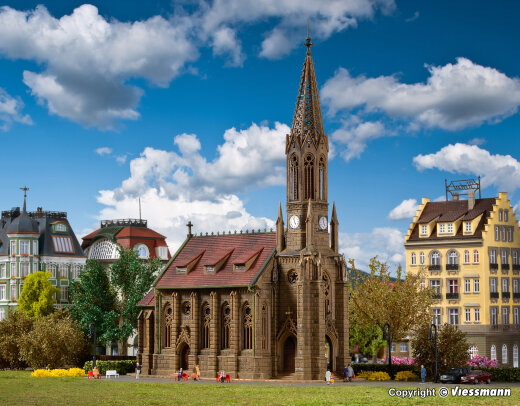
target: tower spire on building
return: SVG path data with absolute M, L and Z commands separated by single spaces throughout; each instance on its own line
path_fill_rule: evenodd
M 24 199 L 23 212 L 26 212 L 26 196 L 27 192 L 29 189 L 29 188 L 25 186 L 22 188 L 19 189 L 23 191 L 24 191 Z
M 316 148 L 322 142 L 326 142 L 327 152 L 328 150 L 328 139 L 324 132 L 323 123 L 317 85 L 311 51 L 312 44 L 309 31 L 304 46 L 307 47 L 307 51 L 302 73 L 300 85 L 291 129 L 291 133 L 287 139 L 286 153 L 292 144 L 296 143 L 300 146 L 306 143 L 313 143 Z

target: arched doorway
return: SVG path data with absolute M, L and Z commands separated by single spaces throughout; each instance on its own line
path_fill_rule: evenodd
M 283 372 L 288 373 L 295 373 L 295 366 L 296 344 L 296 338 L 291 335 L 286 338 L 283 347 Z
M 334 369 L 333 360 L 333 348 L 332 343 L 329 337 L 326 334 L 325 339 L 325 355 L 327 362 L 327 369 L 331 371 L 335 370 Z
M 180 366 L 184 371 L 189 369 L 189 360 L 190 348 L 188 345 L 184 345 L 181 350 L 180 353 Z

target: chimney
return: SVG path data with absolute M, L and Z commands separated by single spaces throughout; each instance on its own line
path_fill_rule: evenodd
M 458 201 L 459 199 L 459 194 L 458 192 L 454 192 L 453 194 L 452 192 L 452 197 L 453 201 Z
M 468 210 L 472 210 L 474 208 L 475 204 L 475 190 L 469 190 L 468 193 Z

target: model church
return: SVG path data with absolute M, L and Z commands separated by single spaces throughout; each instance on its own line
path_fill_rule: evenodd
M 287 184 L 286 218 L 279 204 L 276 232 L 246 232 L 198 236 L 191 233 L 191 222 L 187 239 L 167 264 L 150 291 L 139 303 L 141 307 L 138 324 L 138 362 L 142 364 L 144 374 L 172 376 L 179 368 L 191 370 L 195 362 L 199 365 L 203 377 L 213 377 L 223 370 L 233 378 L 256 379 L 282 378 L 291 379 L 323 379 L 327 369 L 340 372 L 349 361 L 349 338 L 347 267 L 343 256 L 338 251 L 338 218 L 333 204 L 330 219 L 327 192 L 328 138 L 324 131 L 311 50 L 312 44 L 308 36 L 306 44 L 307 49 L 291 131 L 286 138 Z

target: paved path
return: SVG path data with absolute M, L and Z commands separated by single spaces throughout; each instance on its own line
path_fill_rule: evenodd
M 139 383 L 169 383 L 177 385 L 268 385 L 291 386 L 327 386 L 324 381 L 296 381 L 274 380 L 247 380 L 243 379 L 233 380 L 229 383 L 222 384 L 217 382 L 215 378 L 211 379 L 203 378 L 199 381 L 194 381 L 190 379 L 184 382 L 175 382 L 174 379 L 162 377 L 142 376 L 137 380 L 134 375 L 125 375 L 118 378 L 119 381 Z M 369 381 L 360 379 L 347 383 L 338 380 L 334 385 L 329 385 L 332 387 L 358 386 L 387 387 L 427 388 L 444 387 L 454 387 L 454 384 L 445 384 L 429 382 L 422 384 L 418 382 L 382 381 Z M 482 384 L 481 387 L 520 387 L 520 382 L 494 382 L 489 385 Z M 461 385 L 465 387 L 474 387 L 474 385 Z

